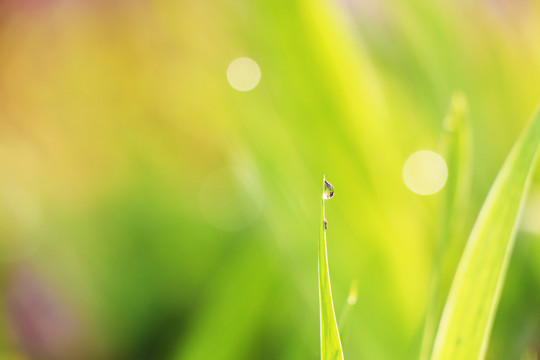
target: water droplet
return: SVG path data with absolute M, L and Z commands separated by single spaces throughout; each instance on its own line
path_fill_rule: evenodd
M 324 219 L 324 229 L 326 230 L 328 227 L 328 223 L 326 219 Z
M 323 193 L 323 198 L 325 199 L 329 199 L 333 197 L 334 195 L 334 187 L 326 180 L 324 180 Z

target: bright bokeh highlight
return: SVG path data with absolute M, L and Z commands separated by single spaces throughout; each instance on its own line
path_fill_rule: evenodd
M 438 154 L 434 152 L 426 150 L 422 150 L 414 153 L 407 159 L 403 167 L 403 181 L 408 188 L 415 193 L 421 195 L 431 195 L 440 191 L 444 186 L 447 180 L 448 172 L 445 160 Z
M 261 72 L 257 63 L 252 59 L 245 57 L 240 57 L 231 62 L 227 70 L 227 78 L 230 85 L 235 89 L 243 92 L 252 90 L 259 84 L 261 77 Z

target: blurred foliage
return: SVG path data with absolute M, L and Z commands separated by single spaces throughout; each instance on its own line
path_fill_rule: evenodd
M 496 178 L 482 207 L 468 239 L 454 277 L 443 312 L 433 349 L 432 359 L 453 359 L 457 358 L 484 359 L 486 354 L 495 315 L 506 277 L 509 261 L 514 247 L 515 237 L 534 170 L 540 145 L 540 111 L 534 117 L 529 125 L 523 132 L 512 148 Z
M 336 196 L 327 204 L 330 266 L 337 317 L 341 312 L 351 279 L 358 279 L 358 300 L 349 320 L 343 355 L 351 359 L 417 359 L 419 350 L 444 193 L 421 198 L 402 184 L 401 167 L 411 152 L 438 148 L 450 96 L 458 89 L 467 96 L 473 137 L 473 174 L 465 227 L 469 229 L 504 158 L 540 99 L 540 2 L 534 0 L 514 2 L 476 1 L 273 0 L 220 2 L 193 0 L 174 2 L 157 0 L 122 1 L 0 0 L 0 223 L 1 359 L 318 359 L 317 247 L 320 178 L 324 173 L 336 188 Z M 538 232 L 519 232 L 488 352 L 488 359 L 518 359 L 525 350 L 540 347 L 540 245 Z M 262 70 L 261 82 L 252 92 L 236 92 L 226 81 L 227 64 L 241 55 L 254 59 Z

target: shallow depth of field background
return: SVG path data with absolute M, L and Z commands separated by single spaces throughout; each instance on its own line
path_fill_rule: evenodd
M 455 91 L 467 96 L 474 143 L 472 191 L 465 212 L 469 229 L 508 150 L 540 102 L 540 1 L 325 0 L 187 1 L 1 0 L 0 11 L 0 360 L 55 359 L 318 359 L 319 353 L 317 254 L 322 174 L 335 186 L 335 197 L 327 203 L 329 258 L 336 311 L 339 318 L 353 278 L 359 282 L 358 300 L 342 332 L 346 359 L 414 359 L 418 356 L 444 191 L 428 197 L 415 194 L 403 184 L 402 166 L 411 153 L 420 150 L 439 151 L 443 120 Z M 519 359 L 525 350 L 540 348 L 540 176 L 536 177 L 518 235 L 488 352 L 488 359 Z M 252 58 L 260 66 L 261 81 L 252 91 L 238 92 L 227 82 L 227 67 L 238 57 Z

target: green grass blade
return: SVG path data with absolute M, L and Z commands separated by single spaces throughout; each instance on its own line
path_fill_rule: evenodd
M 419 360 L 426 360 L 430 358 L 438 325 L 456 268 L 466 240 L 465 224 L 471 180 L 471 132 L 467 117 L 467 101 L 464 95 L 456 92 L 452 97 L 448 113 L 443 122 L 443 131 L 440 143 L 440 154 L 445 158 L 448 168 L 448 179 L 445 187 L 440 219 L 440 230 L 439 237 L 435 250 L 434 268 L 430 283 L 430 291 Z
M 325 218 L 325 186 L 326 182 L 324 179 L 323 184 L 323 193 L 321 203 L 321 215 L 318 263 L 319 271 L 319 293 L 320 315 L 321 360 L 330 360 L 343 359 L 343 354 L 341 342 L 337 325 L 333 303 L 328 265 L 327 250 Z
M 458 267 L 445 307 L 434 345 L 432 360 L 451 359 L 484 359 L 495 313 L 497 307 L 514 241 L 517 223 L 528 187 L 536 158 L 540 141 L 540 115 L 537 113 L 532 122 L 513 147 L 498 175 L 487 197 L 469 238 L 463 255 Z
M 352 323 L 351 325 L 352 316 L 358 297 L 358 282 L 355 278 L 351 283 L 349 294 L 342 309 L 338 319 L 338 329 L 340 329 L 340 335 L 343 346 L 347 347 L 347 344 L 349 344 L 351 339 L 351 331 Z
M 343 332 L 345 326 L 348 322 L 350 312 L 355 305 L 356 305 L 358 293 L 358 282 L 355 278 L 351 283 L 348 297 L 344 305 L 338 322 L 338 326 Z

